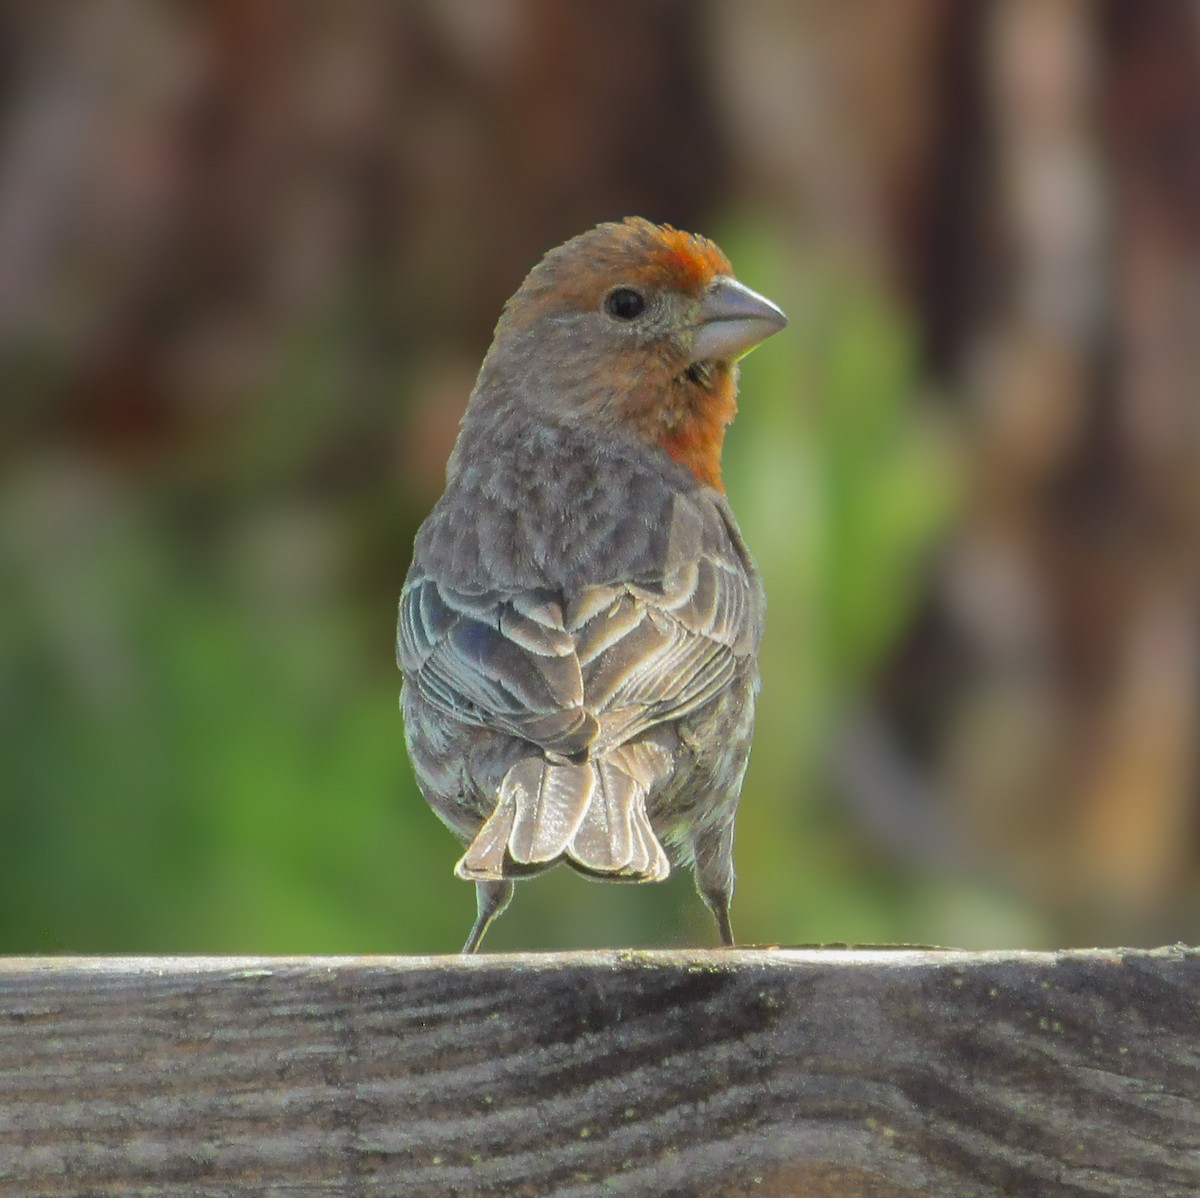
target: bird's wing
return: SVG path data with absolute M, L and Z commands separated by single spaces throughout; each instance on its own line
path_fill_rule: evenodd
M 514 594 L 495 591 L 464 592 L 419 574 L 407 581 L 400 599 L 396 653 L 405 678 L 433 708 L 468 723 L 500 730 L 566 756 L 583 751 L 595 737 L 598 722 L 585 710 L 583 678 L 573 636 L 564 629 L 562 606 L 551 592 L 530 591 Z
M 759 591 L 741 564 L 721 554 L 709 553 L 677 565 L 657 584 L 585 589 L 566 609 L 565 630 L 574 635 L 582 676 L 586 707 L 600 722 L 597 748 L 619 744 L 664 721 L 677 719 L 701 706 L 730 682 L 741 662 L 756 650 L 761 616 Z
M 651 568 L 636 581 L 553 589 L 467 591 L 450 586 L 419 569 L 409 576 L 401 596 L 398 630 L 398 658 L 406 679 L 432 707 L 465 722 L 503 731 L 565 757 L 611 749 L 660 723 L 687 715 L 717 694 L 756 650 L 761 627 L 761 592 L 732 520 L 722 509 L 701 509 L 679 500 L 669 516 L 663 569 Z

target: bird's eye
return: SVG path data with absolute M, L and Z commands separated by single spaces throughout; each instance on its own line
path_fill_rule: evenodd
M 618 287 L 607 294 L 604 303 L 605 311 L 611 316 L 617 319 L 627 321 L 635 319 L 642 314 L 646 305 L 644 297 L 637 291 L 628 287 Z

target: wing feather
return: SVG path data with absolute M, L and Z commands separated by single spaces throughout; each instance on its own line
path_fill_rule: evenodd
M 658 724 L 681 717 L 710 700 L 730 681 L 744 658 L 756 649 L 761 626 L 761 589 L 741 553 L 729 553 L 727 544 L 708 544 L 686 560 L 676 560 L 659 581 L 585 586 L 566 596 L 550 590 L 465 592 L 418 572 L 409 579 L 402 594 L 398 623 L 398 656 L 407 681 L 434 707 L 463 721 L 504 731 L 550 752 L 570 756 L 611 750 Z M 630 832 L 633 856 L 638 856 L 637 833 Z
M 743 658 L 758 645 L 761 600 L 755 583 L 746 573 L 707 554 L 667 575 L 660 587 L 630 586 L 620 614 L 621 637 L 610 640 L 604 652 L 583 663 L 583 682 L 588 706 L 600 719 L 602 745 L 619 744 L 664 721 L 677 719 L 707 702 L 730 681 Z M 597 636 L 585 625 L 580 636 Z
M 569 755 L 583 750 L 596 734 L 596 720 L 585 711 L 582 675 L 571 636 L 561 628 L 561 608 L 557 617 L 543 606 L 539 620 L 537 607 L 524 595 L 523 611 L 512 598 L 496 592 L 465 595 L 424 576 L 411 579 L 402 592 L 398 625 L 398 656 L 406 679 L 431 706 L 462 721 L 502 730 L 552 751 Z

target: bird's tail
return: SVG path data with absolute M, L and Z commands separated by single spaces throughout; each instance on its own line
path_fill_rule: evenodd
M 543 869 L 561 859 L 585 873 L 628 880 L 658 881 L 667 877 L 671 867 L 646 814 L 647 785 L 638 761 L 601 757 L 581 764 L 552 762 L 530 756 L 514 765 L 503 778 L 495 809 L 456 866 L 456 875 L 475 882 L 516 877 Z

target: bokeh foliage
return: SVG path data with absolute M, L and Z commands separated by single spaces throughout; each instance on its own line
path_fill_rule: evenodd
M 634 212 L 716 236 L 746 282 L 783 303 L 793 324 L 744 362 L 741 413 L 726 446 L 727 489 L 765 576 L 769 605 L 758 732 L 739 825 L 735 927 L 752 941 L 924 940 L 972 945 L 1174 941 L 1200 928 L 1196 728 L 1200 725 L 1200 423 L 1195 420 L 1195 280 L 1200 259 L 1200 16 L 1188 0 L 1080 5 L 862 1 L 853 5 L 443 3 L 175 5 L 92 0 L 87 5 L 0 4 L 0 951 L 434 951 L 460 943 L 474 900 L 449 871 L 459 848 L 417 796 L 403 751 L 392 648 L 395 605 L 416 527 L 436 498 L 454 429 L 501 304 L 541 252 L 593 223 Z M 710 923 L 683 873 L 662 887 L 601 886 L 558 870 L 522 888 L 490 947 L 712 942 Z
M 469 919 L 472 891 L 449 875 L 458 848 L 418 798 L 403 751 L 392 650 L 393 610 L 366 584 L 378 529 L 390 544 L 385 574 L 398 591 L 418 512 L 405 509 L 402 482 L 385 470 L 323 496 L 306 484 L 325 444 L 355 424 L 348 323 L 339 317 L 301 331 L 225 446 L 170 476 L 150 471 L 133 480 L 67 456 L 39 458 L 6 479 L 1 499 L 8 581 L 0 598 L 4 647 L 4 755 L 11 807 L 0 852 L 0 944 L 24 951 L 431 951 L 455 946 Z M 884 298 L 825 269 L 801 278 L 780 267 L 768 233 L 731 218 L 723 238 L 743 275 L 793 312 L 793 327 L 745 362 L 741 415 L 729 438 L 728 486 L 765 575 L 770 598 L 760 730 L 739 828 L 741 935 L 763 940 L 921 937 L 920 888 L 881 868 L 866 887 L 853 832 L 820 788 L 820 755 L 839 704 L 862 682 L 910 613 L 919 566 L 946 525 L 954 500 L 952 460 L 935 428 L 918 415 L 911 334 Z M 603 887 L 571 877 L 549 877 L 526 886 L 496 933 L 496 947 L 707 940 L 707 919 L 684 877 L 663 888 Z

